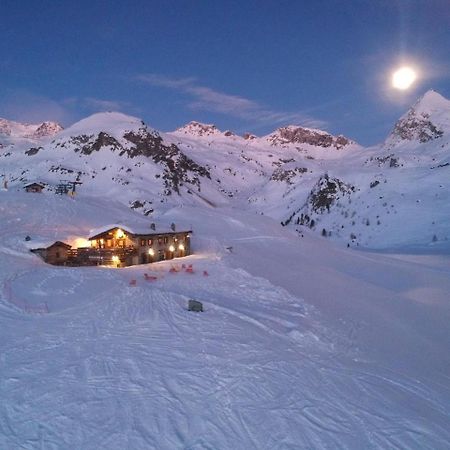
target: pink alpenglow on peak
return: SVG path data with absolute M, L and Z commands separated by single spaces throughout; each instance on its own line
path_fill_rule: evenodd
M 204 124 L 196 121 L 192 121 L 182 127 L 178 128 L 175 133 L 192 135 L 201 137 L 206 136 L 218 135 L 222 133 L 214 124 Z
M 323 148 L 334 147 L 337 149 L 341 149 L 351 144 L 355 144 L 355 142 L 341 135 L 338 136 L 334 136 L 322 130 L 306 128 L 298 126 L 291 125 L 279 128 L 265 138 L 270 143 L 275 146 L 290 144 L 306 144 L 318 147 L 325 147 Z
M 26 124 L 2 118 L 0 118 L 0 135 L 2 135 L 14 138 L 23 138 L 38 139 L 55 135 L 63 129 L 61 125 L 55 122 L 48 121 L 38 124 Z

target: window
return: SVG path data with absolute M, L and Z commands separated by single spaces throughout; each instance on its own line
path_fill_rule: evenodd
M 146 244 L 146 240 L 145 239 L 141 239 L 141 243 L 140 244 L 141 246 L 145 246 Z
M 164 236 L 164 243 L 167 244 L 169 239 L 168 239 L 167 235 L 165 238 Z
M 148 246 L 151 246 L 153 244 L 153 240 L 152 239 L 148 239 Z

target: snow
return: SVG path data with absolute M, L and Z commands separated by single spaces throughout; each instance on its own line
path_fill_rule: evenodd
M 132 144 L 123 138 L 125 131 L 143 130 L 141 120 L 118 113 L 98 113 L 59 133 L 53 142 L 7 138 L 0 154 L 0 173 L 9 183 L 0 193 L 0 439 L 0 448 L 167 449 L 292 448 L 399 448 L 444 449 L 450 448 L 450 356 L 447 348 L 450 341 L 450 224 L 448 163 L 450 110 L 437 93 L 427 93 L 416 108 L 443 129 L 442 135 L 425 143 L 414 139 L 365 149 L 353 143 L 341 150 L 288 142 L 273 147 L 264 137 L 248 140 L 197 124 L 177 132 L 159 135 L 166 145 L 176 144 L 180 150 L 171 162 L 177 168 L 190 158 L 208 171 L 209 176 L 192 173 L 192 180 L 180 184 L 180 193 L 167 192 L 167 167 L 144 155 L 130 158 L 109 144 L 83 155 L 75 138 L 108 133 L 127 150 Z M 121 269 L 102 267 L 53 267 L 28 250 L 57 241 L 85 245 L 86 237 L 116 226 L 132 232 L 150 232 L 150 223 L 156 223 L 156 233 L 172 224 L 193 230 L 191 241 L 193 256 Z M 328 211 L 314 213 L 315 229 L 295 224 L 297 215 L 308 210 L 311 190 L 325 175 L 355 188 L 339 196 Z M 62 179 L 80 179 L 76 197 L 54 195 L 54 187 Z M 47 186 L 42 194 L 24 193 L 23 184 L 41 179 Z M 204 313 L 186 311 L 190 298 L 203 302 Z M 24 153 L 32 146 L 42 147 L 34 156 Z M 333 232 L 329 238 L 319 237 L 322 228 Z M 292 216 L 292 222 L 283 228 L 279 223 Z M 192 274 L 182 267 L 192 264 Z M 200 136 L 195 129 L 206 127 Z
M 98 134 L 99 129 L 107 133 L 114 134 L 123 131 L 128 131 L 137 129 L 142 126 L 142 121 L 138 118 L 117 112 L 103 112 L 94 114 L 77 122 L 59 134 L 58 137 L 62 138 L 67 137 L 82 135 Z
M 420 114 L 424 113 L 431 114 L 436 113 L 440 113 L 443 111 L 448 111 L 450 107 L 450 101 L 437 92 L 433 90 L 428 90 L 417 102 L 413 108 Z
M 0 136 L 16 138 L 22 138 L 37 139 L 53 135 L 59 132 L 62 128 L 60 125 L 54 122 L 44 122 L 40 124 L 25 124 L 1 118 L 0 119 Z
M 36 195 L 13 191 L 0 192 L 1 228 L 0 265 L 0 448 L 159 448 L 225 449 L 230 448 L 448 448 L 450 408 L 449 374 L 450 264 L 449 255 L 391 255 L 342 249 L 305 231 L 303 239 L 271 218 L 229 207 L 184 206 L 170 209 L 162 216 L 167 223 L 193 222 L 192 246 L 195 254 L 186 258 L 123 269 L 51 267 L 29 252 L 23 244 L 25 234 L 37 239 L 86 233 L 93 223 L 139 223 L 139 214 L 91 196 L 61 197 L 50 194 Z M 205 313 L 187 312 L 187 303 L 191 297 L 204 303 Z M 193 264 L 194 274 L 183 272 L 181 264 Z M 145 281 L 144 274 L 155 276 L 155 281 Z
M 170 233 L 174 233 L 174 230 L 168 226 L 155 223 L 155 230 L 149 227 L 153 222 L 149 221 L 146 227 L 140 226 L 138 229 L 134 226 L 127 224 L 123 224 L 119 223 L 102 226 L 95 229 L 91 230 L 88 237 L 89 239 L 98 235 L 116 228 L 119 228 L 131 234 L 151 234 Z M 186 228 L 180 228 L 176 223 L 176 229 L 175 227 L 176 232 L 185 232 L 190 231 Z

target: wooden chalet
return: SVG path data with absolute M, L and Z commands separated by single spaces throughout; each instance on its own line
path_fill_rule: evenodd
M 144 264 L 187 256 L 191 252 L 190 239 L 191 231 L 158 230 L 150 228 L 146 230 L 135 230 L 123 225 L 112 225 L 95 231 L 89 236 L 90 246 L 70 250 L 68 264 L 73 265 L 110 265 L 118 267 L 123 267 L 140 264 Z
M 43 260 L 49 264 L 56 265 L 66 265 L 70 257 L 71 246 L 61 241 L 57 241 L 47 247 L 32 249 L 31 252 L 39 255 Z
M 26 192 L 33 193 L 41 193 L 42 191 L 45 187 L 43 184 L 34 182 L 34 183 L 29 184 L 24 187 Z
M 108 265 L 118 267 L 123 267 L 140 264 L 144 264 L 187 256 L 191 251 L 190 239 L 191 231 L 175 231 L 175 225 L 169 230 L 158 230 L 153 226 L 145 230 L 135 230 L 122 225 L 113 225 L 94 231 L 89 237 L 90 247 L 71 248 L 71 246 L 59 241 L 46 248 L 33 249 L 31 251 L 41 256 L 47 263 L 57 265 L 81 266 L 102 265 Z

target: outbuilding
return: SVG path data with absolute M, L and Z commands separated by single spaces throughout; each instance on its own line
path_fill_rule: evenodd
M 63 265 L 67 264 L 70 254 L 71 247 L 72 246 L 60 241 L 57 241 L 52 244 L 48 246 L 34 249 L 31 249 L 31 253 L 32 252 L 39 255 L 46 263 L 54 265 Z
M 24 187 L 26 191 L 26 192 L 35 193 L 41 193 L 42 191 L 45 187 L 46 186 L 40 183 L 32 182 L 34 183 L 29 184 Z

